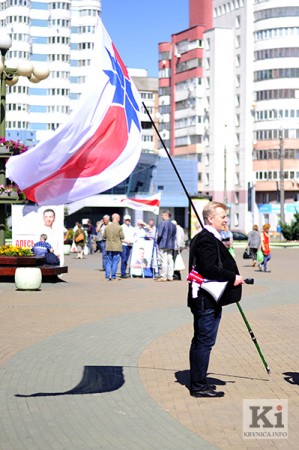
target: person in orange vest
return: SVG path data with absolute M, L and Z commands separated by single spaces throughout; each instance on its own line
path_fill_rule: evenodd
M 258 266 L 260 270 L 261 272 L 262 270 L 262 264 L 264 267 L 264 272 L 270 272 L 267 268 L 267 264 L 270 259 L 271 259 L 270 240 L 269 232 L 270 228 L 270 224 L 264 224 L 263 226 L 263 230 L 261 234 L 261 251 L 263 252 L 264 258 L 263 262 L 261 262 Z

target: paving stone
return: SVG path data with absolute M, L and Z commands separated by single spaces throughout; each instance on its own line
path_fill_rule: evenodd
M 241 449 L 296 448 L 298 440 L 299 384 L 292 384 L 292 374 L 298 377 L 298 328 L 297 319 L 299 310 L 297 273 L 299 248 L 273 249 L 270 274 L 264 274 L 257 271 L 241 259 L 243 248 L 236 248 L 238 265 L 244 277 L 255 276 L 254 286 L 244 286 L 242 305 L 272 372 L 269 377 L 235 305 L 225 308 L 216 345 L 211 355 L 210 375 L 226 393 L 223 399 L 193 399 L 188 392 L 188 354 L 192 331 L 192 317 L 186 306 L 186 272 L 182 277 L 183 281 L 166 284 L 159 284 L 150 279 L 127 279 L 117 283 L 105 283 L 99 255 L 94 254 L 81 261 L 75 260 L 73 254 L 65 257 L 70 271 L 57 283 L 43 283 L 40 292 L 15 291 L 13 283 L 0 282 L 0 450 L 38 449 L 49 450 L 99 450 L 156 450 Z M 289 440 L 246 440 L 242 439 L 242 403 L 244 398 L 287 398 L 289 402 Z M 186 261 L 187 251 L 182 253 Z

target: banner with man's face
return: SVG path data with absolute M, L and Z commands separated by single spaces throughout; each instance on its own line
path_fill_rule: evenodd
M 47 235 L 47 241 L 53 248 L 55 253 L 60 259 L 60 265 L 64 265 L 64 249 L 63 245 L 64 239 L 64 206 L 62 205 L 47 206 L 27 205 L 12 205 L 12 244 L 18 246 L 32 248 L 35 243 L 39 241 L 41 234 Z

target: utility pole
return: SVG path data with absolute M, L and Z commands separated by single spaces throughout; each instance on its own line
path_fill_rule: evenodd
M 284 206 L 285 201 L 284 182 L 284 149 L 283 132 L 283 128 L 280 128 L 280 138 L 279 136 L 280 142 L 280 216 L 281 223 L 282 225 L 285 221 Z

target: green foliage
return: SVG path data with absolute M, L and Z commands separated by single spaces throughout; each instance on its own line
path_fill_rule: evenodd
M 283 237 L 288 241 L 299 240 L 299 212 L 295 211 L 297 212 L 294 215 L 294 220 L 290 223 L 292 224 L 286 224 L 288 223 L 281 224 L 281 229 Z
M 12 239 L 12 230 L 10 229 L 6 226 L 5 231 L 5 239 Z

